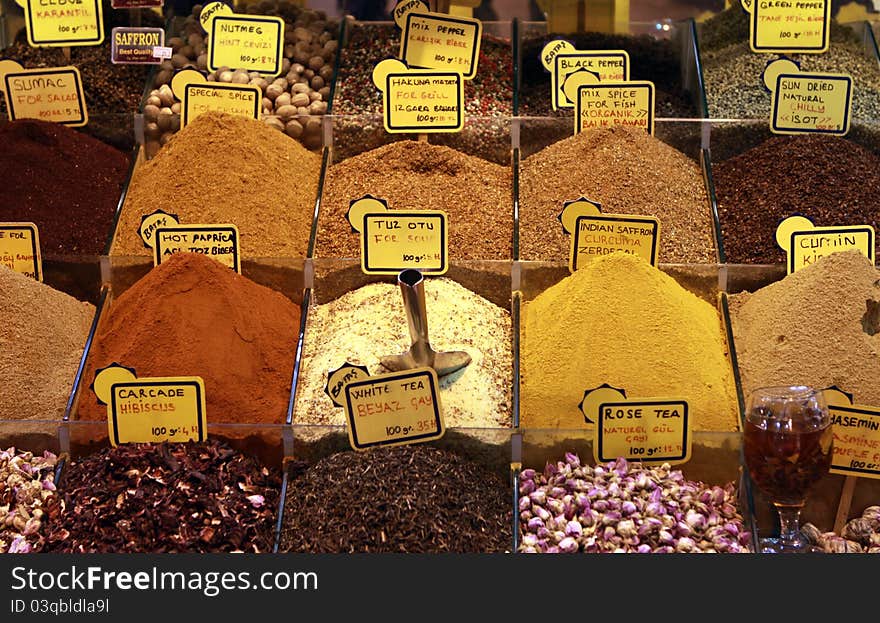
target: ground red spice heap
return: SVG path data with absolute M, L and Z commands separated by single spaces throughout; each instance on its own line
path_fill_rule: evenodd
M 62 125 L 38 120 L 23 119 L 10 122 L 0 122 L 0 170 L 3 174 L 3 188 L 0 194 L 0 221 L 33 222 L 38 226 L 42 253 L 46 255 L 94 255 L 102 253 L 107 242 L 120 193 L 128 171 L 129 159 L 125 154 L 87 135 Z
M 280 293 L 251 281 L 205 255 L 184 253 L 172 257 L 149 273 L 112 303 L 109 312 L 105 310 L 89 358 L 83 382 L 92 383 L 96 370 L 115 362 L 133 368 L 139 377 L 164 376 L 201 376 L 205 384 L 207 417 L 209 422 L 256 423 L 280 423 L 284 421 L 289 400 L 296 345 L 300 323 L 300 308 Z M 85 391 L 80 400 L 78 419 L 99 420 L 106 418 L 106 406 L 99 404 L 93 391 Z

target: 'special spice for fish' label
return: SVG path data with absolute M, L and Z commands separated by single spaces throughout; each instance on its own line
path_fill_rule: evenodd
M 693 419 L 693 430 L 729 431 L 738 429 L 738 402 L 721 319 L 715 307 L 683 288 L 672 278 L 635 255 L 617 252 L 593 260 L 525 305 L 522 338 L 521 422 L 529 428 L 585 429 L 586 423 L 579 406 L 586 391 L 606 384 L 623 389 L 633 398 L 676 397 L 687 400 Z
M 317 462 L 291 481 L 288 486 L 279 551 L 321 553 L 387 552 L 407 553 L 502 553 L 510 548 L 511 502 L 509 486 L 494 471 L 454 453 L 423 445 L 414 445 L 334 454 Z
M 115 362 L 134 369 L 138 377 L 197 376 L 204 380 L 208 422 L 254 423 L 259 422 L 281 423 L 285 418 L 289 400 L 301 309 L 282 294 L 239 275 L 215 260 L 200 254 L 180 253 L 155 268 L 105 308 L 88 360 L 84 375 L 87 385 L 94 380 L 96 371 Z M 85 391 L 80 398 L 77 417 L 84 420 L 104 420 L 107 416 L 106 406 L 99 404 L 93 391 Z
M 215 439 L 202 443 L 170 444 L 133 444 L 107 449 L 74 461 L 64 469 L 59 489 L 63 499 L 63 511 L 49 521 L 45 551 L 64 553 L 180 553 L 232 552 L 261 553 L 271 552 L 281 481 L 280 470 L 261 465 L 257 459 L 242 454 Z

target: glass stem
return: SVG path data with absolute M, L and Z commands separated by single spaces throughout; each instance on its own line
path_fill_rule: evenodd
M 785 505 L 776 505 L 777 510 L 780 522 L 780 539 L 785 543 L 790 543 L 799 540 L 799 517 L 802 509 L 802 505 L 793 506 Z

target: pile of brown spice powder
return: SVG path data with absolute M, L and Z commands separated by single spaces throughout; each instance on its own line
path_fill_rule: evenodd
M 570 239 L 557 219 L 566 202 L 584 197 L 601 204 L 603 213 L 656 216 L 661 223 L 659 261 L 674 263 L 713 263 L 716 257 L 710 209 L 699 165 L 677 150 L 641 130 L 618 127 L 583 132 L 558 142 L 522 161 L 520 180 L 520 259 L 566 262 L 569 256 Z
M 243 255 L 251 257 L 293 257 L 306 255 L 312 225 L 321 158 L 292 139 L 257 120 L 223 113 L 206 113 L 198 117 L 171 140 L 156 157 L 138 167 L 135 171 L 121 215 L 111 255 L 149 255 L 139 234 L 141 217 L 159 210 L 178 215 L 181 224 L 232 223 L 238 227 Z
M 115 362 L 134 369 L 139 377 L 164 376 L 201 376 L 205 384 L 207 418 L 209 422 L 253 423 L 281 423 L 286 418 L 300 321 L 300 308 L 280 293 L 251 281 L 204 254 L 178 253 L 152 270 L 105 309 L 88 360 L 83 382 L 87 385 L 93 381 L 97 370 Z M 99 404 L 93 391 L 84 391 L 80 398 L 77 419 L 100 420 L 106 418 L 106 406 Z
M 0 290 L 3 300 L 0 310 L 0 384 L 4 396 L 0 403 L 0 420 L 13 419 L 60 419 L 63 415 L 94 315 L 95 309 L 91 304 L 78 301 L 66 294 L 0 265 Z
M 856 404 L 880 406 L 880 272 L 866 258 L 854 250 L 834 253 L 788 276 L 753 293 L 741 293 L 730 296 L 731 321 L 744 392 L 764 386 L 804 384 L 822 388 L 834 385 L 853 394 Z
M 316 257 L 358 257 L 360 252 L 359 235 L 353 232 L 345 216 L 351 201 L 369 194 L 387 201 L 390 209 L 424 210 L 432 209 L 445 211 L 449 218 L 449 253 L 452 260 L 510 259 L 512 255 L 513 213 L 511 189 L 512 177 L 510 169 L 446 147 L 408 140 L 395 142 L 347 159 L 331 167 L 328 171 L 322 199 L 316 248 Z

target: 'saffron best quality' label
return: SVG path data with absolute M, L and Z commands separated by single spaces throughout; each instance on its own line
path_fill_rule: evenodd
M 789 59 L 779 59 L 766 66 L 763 76 L 765 86 L 773 93 L 770 121 L 771 132 L 778 134 L 794 134 L 819 133 L 843 136 L 848 133 L 850 126 L 853 89 L 853 79 L 847 74 L 813 73 L 800 72 L 798 65 Z
M 833 437 L 831 473 L 852 476 L 880 479 L 880 408 L 856 405 L 852 404 L 851 396 L 834 388 L 823 390 L 831 412 Z
M 403 63 L 395 59 L 387 59 L 377 64 L 372 75 L 374 84 L 383 92 L 383 120 L 386 131 L 390 133 L 435 133 L 460 131 L 464 124 L 464 94 L 462 74 L 455 72 L 443 72 L 435 70 L 410 69 Z
M 39 281 L 43 280 L 39 238 L 37 226 L 33 223 L 27 222 L 0 222 L 0 265 Z
M 571 89 L 572 83 L 587 84 L 602 82 L 616 83 L 629 81 L 629 73 L 630 61 L 628 53 L 624 50 L 603 50 L 579 51 L 568 41 L 558 39 L 549 42 L 542 50 L 541 55 L 542 64 L 551 74 L 551 102 L 553 110 L 564 108 L 574 108 L 576 104 L 576 91 Z M 575 97 L 569 97 L 568 93 L 574 93 Z
M 633 81 L 624 83 L 609 83 L 578 86 L 577 92 L 577 109 L 574 118 L 576 134 L 586 129 L 622 126 L 641 128 L 653 135 L 654 129 L 655 89 L 653 82 L 643 81 Z
M 135 371 L 116 363 L 97 372 L 92 387 L 99 401 L 107 406 L 109 439 L 114 447 L 124 443 L 205 441 L 207 434 L 205 390 L 202 377 L 165 377 L 137 378 Z
M 418 368 L 408 371 L 375 376 L 351 382 L 344 386 L 344 402 L 349 425 L 348 429 L 351 446 L 356 450 L 366 450 L 373 447 L 403 445 L 439 439 L 445 432 L 445 425 L 439 400 L 439 382 L 435 371 L 431 368 Z
M 840 226 L 815 226 L 811 220 L 803 216 L 797 215 L 784 219 L 779 225 L 776 231 L 776 242 L 787 254 L 787 268 L 789 274 L 815 263 L 821 258 L 836 252 L 856 249 L 873 263 L 875 262 L 875 231 L 871 225 Z
M 387 202 L 368 195 L 360 199 L 352 201 L 346 217 L 354 230 L 361 235 L 361 267 L 365 274 L 395 275 L 406 269 L 413 268 L 430 275 L 444 275 L 448 268 L 448 221 L 446 212 L 435 210 L 401 211 L 388 209 Z
M 210 20 L 208 54 L 208 67 L 212 72 L 224 67 L 233 67 L 256 72 L 270 76 L 276 76 L 281 73 L 283 56 L 282 55 L 284 30 L 284 21 L 280 17 L 233 15 L 217 14 Z
M 563 210 L 559 217 L 564 230 L 572 236 L 569 257 L 569 268 L 572 273 L 593 259 L 618 251 L 640 256 L 656 267 L 659 246 L 660 224 L 656 217 L 633 215 L 611 214 L 601 214 L 601 204 L 582 197 L 575 201 L 566 202 Z
M 476 76 L 482 32 L 482 24 L 478 19 L 462 17 L 452 17 L 446 14 L 412 11 L 407 14 L 401 41 L 400 58 L 410 67 L 449 70 L 461 73 L 466 81 Z
M 651 463 L 662 463 L 679 464 L 687 462 L 691 455 L 691 425 L 687 400 L 677 397 L 627 399 L 625 391 L 604 385 L 598 388 L 586 391 L 581 405 L 581 409 L 588 423 L 592 420 L 594 424 L 594 457 L 597 462 L 612 461 L 619 457 Z
M 104 37 L 104 31 L 102 15 L 102 2 L 98 0 L 69 0 L 63 3 L 57 1 L 51 2 L 44 0 L 16 0 L 24 9 L 28 43 L 32 46 L 64 47 L 69 46 L 90 46 L 102 44 Z
M 164 30 L 160 28 L 148 28 L 119 27 L 111 29 L 111 62 L 115 64 L 160 64 L 163 59 L 155 55 L 156 48 L 164 48 Z
M 743 0 L 743 7 L 750 15 L 750 47 L 753 52 L 780 53 L 824 53 L 829 49 L 831 14 L 832 5 L 831 0 Z
M 85 126 L 88 122 L 88 114 L 82 84 L 81 76 L 78 68 L 71 66 L 53 68 L 23 69 L 17 62 L 9 60 L 0 60 L 0 86 L 3 90 L 10 120 L 29 118 L 53 122 L 74 127 Z

